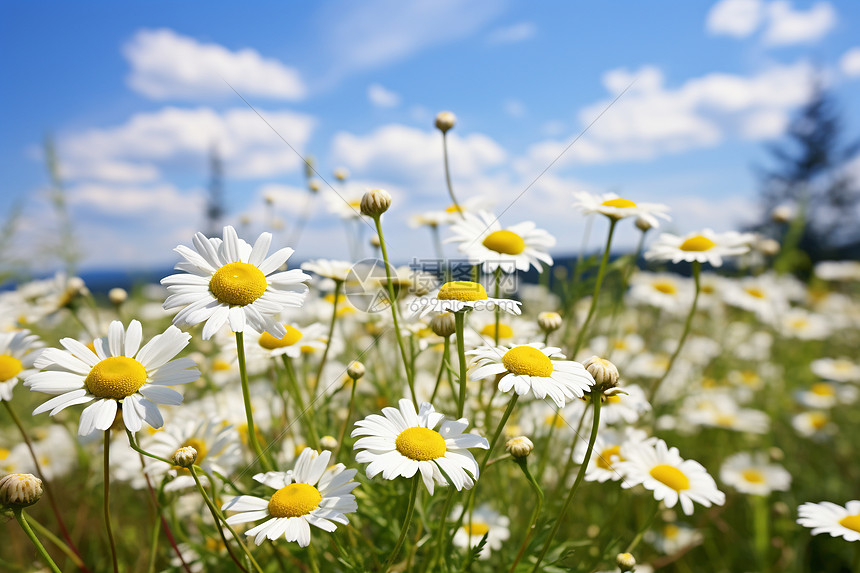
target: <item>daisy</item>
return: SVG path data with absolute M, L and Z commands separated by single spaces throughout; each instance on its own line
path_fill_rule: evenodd
M 31 334 L 29 330 L 21 330 L 16 332 L 8 332 L 0 333 L 0 401 L 8 401 L 12 399 L 13 390 L 20 378 L 25 378 L 31 374 L 35 374 L 37 370 L 32 367 L 42 345 L 37 335 Z
M 620 197 L 613 193 L 608 193 L 597 195 L 586 192 L 573 192 L 576 202 L 572 205 L 579 209 L 583 214 L 600 213 L 612 219 L 619 219 L 633 216 L 639 217 L 649 224 L 651 229 L 659 227 L 658 217 L 667 220 L 672 220 L 667 213 L 669 207 L 663 204 L 649 203 L 642 203 L 638 204 L 628 199 Z
M 814 266 L 814 274 L 819 278 L 826 281 L 855 281 L 860 280 L 860 262 L 856 261 L 821 261 Z
M 719 234 L 709 229 L 705 229 L 699 233 L 691 233 L 683 237 L 667 233 L 661 234 L 645 254 L 646 259 L 659 261 L 670 260 L 674 263 L 684 261 L 691 262 L 708 263 L 717 268 L 722 265 L 724 257 L 741 255 L 749 251 L 750 246 L 753 236 L 747 233 L 744 234 L 732 231 Z
M 860 541 L 860 500 L 851 500 L 844 507 L 828 502 L 814 503 L 806 502 L 798 508 L 798 524 L 812 529 L 812 536 L 821 533 L 827 533 L 834 537 L 842 537 L 848 541 Z
M 644 539 L 653 546 L 661 553 L 665 555 L 672 555 L 687 547 L 701 543 L 704 537 L 701 532 L 687 525 L 680 523 L 667 523 L 660 528 L 659 533 L 649 529 L 645 534 Z
M 582 397 L 594 384 L 594 379 L 579 362 L 565 360 L 558 347 L 545 347 L 540 342 L 531 344 L 511 347 L 499 346 L 484 346 L 465 353 L 476 357 L 475 365 L 470 377 L 474 381 L 502 374 L 498 382 L 498 390 L 507 393 L 513 389 L 520 397 L 530 392 L 537 398 L 542 399 L 549 396 L 560 409 L 569 400 Z
M 322 277 L 341 282 L 346 281 L 348 276 L 354 265 L 353 263 L 347 261 L 323 259 L 318 259 L 301 263 L 301 269 L 310 272 Z
M 360 484 L 352 480 L 358 470 L 348 469 L 341 463 L 330 466 L 331 452 L 326 450 L 321 453 L 306 447 L 299 456 L 292 471 L 283 472 L 270 472 L 255 475 L 253 479 L 277 491 L 268 499 L 247 495 L 238 496 L 223 505 L 222 510 L 239 512 L 226 519 L 228 524 L 237 524 L 266 519 L 263 523 L 245 532 L 247 536 L 254 537 L 255 544 L 259 545 L 266 539 L 275 540 L 283 536 L 290 542 L 297 542 L 301 548 L 310 544 L 310 524 L 332 533 L 336 528 L 335 523 L 349 524 L 345 514 L 355 512 L 358 506 L 351 491 Z
M 720 470 L 720 480 L 727 485 L 731 486 L 740 492 L 753 495 L 766 496 L 775 491 L 788 491 L 792 480 L 791 475 L 781 465 L 769 463 L 766 455 L 761 453 L 749 454 L 751 453 L 742 452 L 731 456 L 725 460 Z
M 477 547 L 486 534 L 487 540 L 479 555 L 479 559 L 488 559 L 492 551 L 497 551 L 501 549 L 504 543 L 510 536 L 510 519 L 506 516 L 500 514 L 489 507 L 489 505 L 484 504 L 475 508 L 464 521 L 462 525 L 456 532 L 453 538 L 453 544 L 457 547 L 468 549 Z M 456 521 L 462 512 L 462 506 L 456 505 L 451 514 L 451 520 Z
M 623 433 L 617 430 L 609 429 L 601 431 L 596 438 L 592 456 L 589 461 L 584 478 L 587 481 L 596 481 L 602 483 L 609 480 L 616 481 L 623 479 L 622 475 L 615 466 L 618 462 L 625 461 L 621 454 L 621 448 L 629 443 L 631 448 L 642 442 L 655 442 L 656 438 L 649 438 L 643 430 L 627 427 Z M 579 465 L 584 461 L 587 448 L 587 441 L 580 439 L 574 449 L 574 459 Z
M 475 196 L 460 202 L 459 206 L 453 204 L 443 210 L 433 211 L 427 211 L 410 216 L 408 223 L 410 227 L 415 228 L 423 226 L 434 228 L 444 225 L 452 224 L 462 219 L 461 213 L 469 213 L 491 208 L 493 203 L 491 199 L 485 196 Z
M 828 319 L 821 315 L 809 312 L 800 308 L 793 308 L 780 315 L 778 328 L 784 336 L 805 340 L 821 340 L 828 337 L 831 333 L 831 328 Z
M 834 407 L 837 403 L 852 403 L 856 401 L 858 392 L 856 387 L 852 386 L 823 382 L 819 382 L 811 385 L 808 389 L 796 392 L 795 397 L 798 402 L 807 407 L 817 409 L 826 409 Z
M 300 327 L 294 324 L 284 323 L 286 334 L 278 339 L 267 332 L 260 334 L 253 332 L 248 339 L 257 341 L 256 345 L 250 345 L 246 348 L 250 354 L 249 361 L 257 357 L 278 358 L 283 354 L 295 359 L 300 358 L 302 354 L 309 354 L 325 348 L 327 337 L 327 327 L 320 323 L 316 322 L 305 326 Z
M 57 395 L 34 410 L 33 415 L 49 411 L 52 416 L 69 406 L 97 401 L 83 410 L 78 431 L 80 436 L 86 436 L 97 430 L 107 430 L 114 422 L 120 402 L 122 406 L 122 419 L 128 431 L 135 432 L 141 430 L 143 420 L 156 429 L 161 427 L 164 420 L 156 404 L 177 405 L 182 403 L 183 395 L 165 386 L 191 383 L 201 376 L 191 358 L 174 358 L 190 342 L 191 336 L 172 325 L 162 334 L 154 337 L 141 348 L 142 330 L 141 323 L 133 319 L 126 330 L 118 320 L 110 323 L 108 336 L 97 339 L 93 342 L 95 353 L 82 343 L 72 338 L 65 338 L 59 341 L 66 350 L 51 348 L 44 350 L 33 365 L 41 371 L 28 377 L 24 384 L 34 391 Z
M 410 399 L 400 399 L 399 408 L 387 407 L 382 410 L 382 416 L 373 414 L 357 422 L 351 436 L 363 436 L 354 445 L 354 449 L 363 451 L 356 453 L 356 462 L 369 464 L 366 469 L 367 477 L 372 478 L 381 472 L 384 479 L 411 478 L 419 471 L 429 494 L 433 494 L 435 484 L 448 485 L 447 477 L 458 491 L 471 488 L 478 478 L 479 466 L 468 448 L 489 448 L 489 442 L 484 438 L 464 431 L 468 425 L 467 419 L 446 420 L 444 415 L 436 412 L 431 404 L 425 402 L 421 404 L 417 413 Z
M 820 439 L 833 434 L 837 431 L 837 427 L 832 421 L 828 413 L 824 411 L 814 410 L 816 411 L 803 412 L 795 415 L 792 419 L 792 426 L 801 436 L 816 439 Z
M 713 504 L 722 505 L 725 501 L 725 494 L 717 489 L 716 483 L 703 466 L 694 460 L 683 460 L 675 447 L 669 448 L 664 441 L 659 439 L 654 442 L 640 442 L 621 449 L 620 454 L 625 461 L 618 461 L 615 465 L 624 476 L 622 487 L 626 489 L 641 484 L 647 489 L 653 491 L 655 499 L 663 502 L 667 508 L 673 508 L 679 500 L 683 511 L 687 516 L 693 513 L 694 501 L 708 508 Z
M 470 264 L 483 264 L 484 271 L 488 273 L 501 269 L 503 273 L 512 273 L 518 270 L 527 271 L 531 265 L 539 272 L 543 271 L 541 263 L 552 266 L 553 260 L 546 250 L 555 245 L 556 241 L 547 231 L 537 228 L 533 222 L 524 222 L 504 229 L 494 215 L 485 210 L 477 213 L 464 213 L 463 219 L 453 224 L 451 230 L 455 236 L 445 241 L 459 244 L 458 250 L 468 256 Z
M 840 358 L 836 359 L 828 358 L 821 358 L 813 361 L 810 365 L 812 372 L 818 376 L 825 379 L 840 382 L 860 382 L 860 365 L 846 358 Z
M 342 189 L 337 192 L 323 192 L 323 197 L 327 208 L 332 214 L 336 215 L 342 219 L 359 219 L 361 216 L 361 200 L 364 194 L 364 190 L 346 190 Z
M 497 307 L 508 313 L 517 315 L 521 314 L 520 302 L 508 299 L 489 298 L 483 285 L 479 283 L 470 281 L 452 281 L 443 284 L 433 297 L 417 297 L 408 305 L 413 314 L 422 317 L 432 311 L 439 312 L 457 312 L 465 309 L 470 310 L 491 310 Z
M 630 291 L 627 295 L 631 302 L 635 303 L 644 304 L 665 310 L 671 313 L 681 313 L 689 307 L 692 299 L 692 291 L 690 281 L 675 274 L 663 273 L 637 272 L 632 278 Z
M 240 239 L 231 225 L 223 228 L 223 239 L 205 237 L 201 232 L 193 237 L 194 249 L 181 245 L 174 249 L 184 260 L 176 264 L 175 269 L 186 272 L 169 276 L 161 280 L 170 293 L 163 305 L 165 310 L 184 306 L 173 319 L 174 326 L 191 326 L 205 321 L 202 338 L 208 341 L 227 321 L 234 332 L 243 332 L 247 324 L 260 332 L 266 331 L 277 338 L 285 335 L 285 329 L 274 317 L 286 307 L 300 307 L 309 288 L 303 283 L 311 277 L 297 269 L 281 272 L 276 272 L 295 251 L 285 247 L 267 257 L 272 238 L 270 233 L 262 233 L 253 246 Z

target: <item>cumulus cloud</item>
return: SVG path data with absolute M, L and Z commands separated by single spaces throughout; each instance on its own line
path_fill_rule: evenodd
M 118 217 L 143 217 L 161 219 L 165 217 L 174 218 L 181 212 L 186 219 L 190 213 L 193 217 L 202 212 L 203 192 L 199 189 L 182 192 L 172 184 L 162 183 L 149 186 L 126 186 L 97 183 L 83 183 L 70 187 L 67 192 L 68 202 L 73 208 L 94 214 Z
M 58 142 L 65 169 L 63 174 L 74 179 L 92 179 L 127 182 L 155 180 L 168 168 L 190 168 L 198 172 L 205 172 L 207 155 L 216 147 L 224 162 L 229 177 L 256 178 L 283 174 L 296 170 L 302 161 L 252 109 L 237 108 L 220 112 L 205 107 L 190 109 L 168 107 L 157 111 L 135 114 L 124 123 L 114 127 L 96 128 L 64 135 Z M 277 131 L 298 150 L 302 149 L 310 136 L 314 123 L 311 117 L 292 111 L 259 111 Z
M 386 108 L 396 107 L 400 104 L 401 100 L 400 96 L 396 93 L 387 89 L 378 83 L 374 83 L 368 87 L 367 94 L 368 99 L 375 107 Z
M 860 47 L 855 47 L 848 50 L 840 59 L 840 70 L 845 76 L 852 77 L 860 76 Z
M 535 35 L 537 28 L 533 22 L 521 22 L 514 25 L 498 28 L 489 33 L 487 40 L 489 44 L 506 44 L 517 43 L 531 39 Z
M 727 35 L 742 38 L 751 35 L 759 26 L 764 15 L 764 7 L 761 0 L 721 0 L 712 7 L 707 16 L 706 23 L 706 28 L 709 33 L 716 35 Z
M 127 83 L 132 89 L 149 98 L 159 100 L 206 100 L 235 94 L 224 80 L 243 95 L 288 100 L 302 99 L 306 94 L 306 88 L 297 70 L 273 58 L 265 58 L 258 51 L 248 48 L 232 51 L 218 44 L 201 42 L 168 29 L 145 29 L 139 31 L 122 49 L 132 68 Z
M 818 2 L 808 10 L 794 10 L 789 2 L 782 0 L 777 0 L 768 4 L 768 25 L 764 33 L 764 42 L 772 46 L 815 42 L 828 33 L 836 24 L 836 11 L 829 2 Z

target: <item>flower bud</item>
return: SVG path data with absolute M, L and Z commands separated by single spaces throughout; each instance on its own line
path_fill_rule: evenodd
M 777 223 L 788 223 L 795 217 L 795 209 L 791 205 L 783 204 L 775 207 L 771 213 L 772 220 Z
M 370 243 L 373 248 L 379 248 L 381 243 L 380 244 L 379 236 L 376 234 L 372 234 L 370 238 Z
M 347 374 L 352 380 L 356 381 L 364 376 L 366 371 L 364 364 L 358 361 L 354 361 L 347 367 Z
M 321 448 L 328 450 L 334 450 L 338 445 L 337 439 L 330 435 L 327 435 L 320 438 L 320 444 Z
M 109 301 L 113 304 L 118 306 L 125 302 L 128 298 L 128 294 L 126 290 L 118 287 L 110 290 L 108 294 Z
M 320 190 L 320 184 L 318 180 L 314 179 L 313 179 L 308 182 L 308 187 L 311 192 L 316 193 Z
M 364 194 L 360 203 L 361 214 L 372 217 L 378 217 L 388 210 L 391 204 L 392 199 L 390 194 L 386 191 L 382 189 L 371 189 Z
M 455 314 L 448 312 L 444 312 L 433 316 L 430 322 L 430 329 L 438 336 L 449 337 L 455 334 L 456 330 Z
M 637 228 L 644 233 L 651 229 L 653 227 L 652 223 L 648 219 L 641 216 L 637 216 L 634 223 Z
M 9 474 L 0 479 L 0 504 L 5 506 L 21 508 L 32 505 L 40 499 L 43 493 L 43 488 L 42 481 L 32 474 Z
M 537 320 L 538 324 L 542 331 L 549 333 L 559 329 L 562 325 L 562 318 L 557 312 L 542 312 L 538 315 Z
M 609 361 L 596 356 L 591 356 L 583 365 L 595 380 L 597 386 L 603 391 L 607 390 L 616 386 L 619 378 L 619 374 L 615 365 Z
M 525 436 L 518 436 L 507 441 L 505 446 L 506 450 L 510 452 L 513 458 L 518 459 L 523 459 L 529 456 L 534 449 L 534 445 L 530 439 Z
M 191 446 L 185 446 L 178 449 L 173 455 L 172 459 L 175 465 L 185 468 L 191 467 L 196 461 L 198 454 L 197 450 Z
M 619 553 L 616 557 L 616 563 L 622 573 L 630 572 L 633 571 L 636 565 L 636 561 L 631 553 Z
M 345 168 L 338 168 L 334 170 L 334 175 L 337 180 L 341 181 L 345 181 L 349 176 L 349 171 Z
M 774 256 L 778 254 L 781 248 L 781 246 L 779 242 L 773 239 L 765 239 L 760 241 L 757 246 L 759 251 L 763 254 L 767 256 Z
M 435 121 L 435 127 L 444 133 L 445 133 L 454 127 L 456 123 L 456 115 L 448 111 L 444 111 L 437 114 Z

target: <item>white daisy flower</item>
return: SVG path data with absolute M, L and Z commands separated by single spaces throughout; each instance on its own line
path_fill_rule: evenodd
M 792 482 L 791 474 L 778 464 L 769 463 L 767 456 L 760 452 L 752 454 L 745 452 L 741 452 L 728 457 L 723 463 L 720 470 L 720 479 L 723 483 L 732 487 L 742 493 L 753 495 L 766 496 L 775 491 L 788 491 Z
M 838 430 L 837 426 L 833 423 L 828 413 L 824 411 L 816 410 L 797 414 L 792 419 L 792 426 L 801 436 L 816 439 L 821 439 L 836 433 Z
M 858 392 L 857 388 L 853 386 L 824 382 L 819 382 L 811 385 L 808 389 L 799 391 L 795 393 L 796 400 L 801 404 L 807 407 L 817 409 L 826 409 L 831 408 L 838 404 L 854 403 L 858 396 Z
M 462 219 L 461 213 L 470 213 L 488 209 L 492 207 L 493 201 L 489 198 L 485 196 L 475 196 L 459 202 L 459 207 L 453 204 L 443 210 L 437 211 L 427 211 L 410 216 L 408 222 L 410 227 L 415 228 L 423 226 L 434 228 L 444 225 L 452 224 Z
M 341 463 L 330 466 L 331 451 L 318 452 L 306 447 L 299 456 L 292 471 L 283 472 L 269 472 L 255 475 L 253 479 L 277 491 L 268 499 L 247 495 L 237 496 L 222 506 L 222 510 L 239 512 L 227 518 L 229 524 L 237 524 L 266 519 L 263 523 L 245 532 L 247 536 L 254 537 L 255 544 L 259 545 L 266 539 L 275 540 L 283 536 L 290 542 L 297 542 L 300 547 L 308 547 L 311 535 L 310 524 L 332 533 L 336 528 L 335 523 L 349 524 L 345 514 L 355 512 L 358 506 L 351 491 L 360 484 L 352 480 L 358 470 L 348 469 Z
M 272 238 L 270 233 L 262 233 L 253 246 L 240 239 L 231 225 L 223 228 L 223 239 L 205 237 L 201 232 L 193 237 L 194 250 L 181 244 L 174 250 L 185 260 L 176 264 L 175 269 L 186 272 L 169 276 L 161 280 L 170 293 L 163 305 L 165 310 L 180 307 L 185 307 L 172 319 L 175 326 L 191 326 L 205 321 L 202 337 L 208 341 L 227 321 L 234 332 L 243 332 L 247 324 L 259 332 L 266 331 L 279 338 L 286 334 L 283 326 L 275 317 L 286 307 L 300 307 L 309 288 L 303 283 L 311 277 L 297 269 L 281 272 L 276 272 L 295 251 L 285 247 L 267 257 Z
M 246 349 L 249 361 L 258 358 L 278 358 L 283 354 L 295 359 L 299 358 L 304 354 L 309 354 L 325 348 L 327 336 L 327 327 L 320 323 L 315 323 L 305 326 L 284 323 L 286 334 L 278 339 L 267 332 L 258 335 L 255 331 L 249 334 L 249 341 L 256 341 L 258 344 L 247 344 Z
M 715 267 L 721 266 L 724 257 L 741 255 L 749 251 L 750 245 L 754 238 L 751 234 L 732 231 L 724 233 L 716 233 L 710 229 L 705 229 L 699 233 L 691 233 L 683 237 L 667 233 L 661 234 L 644 255 L 646 259 L 659 261 L 668 260 L 677 263 L 682 261 L 708 263 Z
M 860 541 L 860 500 L 851 500 L 843 507 L 830 502 L 813 503 L 809 502 L 805 503 L 798 508 L 798 524 L 812 529 L 812 535 L 817 535 L 821 533 L 827 533 L 833 537 L 842 537 L 848 541 Z
M 422 317 L 432 311 L 439 312 L 457 312 L 464 309 L 477 310 L 492 310 L 497 307 L 508 313 L 517 315 L 521 314 L 520 302 L 508 299 L 489 298 L 483 285 L 479 283 L 470 281 L 452 281 L 443 284 L 433 297 L 416 297 L 408 305 L 413 314 Z
M 693 514 L 694 501 L 706 507 L 725 504 L 725 494 L 717 489 L 716 483 L 703 466 L 694 460 L 683 460 L 675 447 L 669 448 L 664 441 L 659 439 L 654 442 L 641 442 L 622 448 L 620 454 L 625 461 L 618 461 L 615 465 L 624 476 L 622 487 L 627 489 L 640 484 L 654 493 L 655 500 L 663 501 L 666 507 L 672 508 L 680 501 L 683 512 L 687 515 Z
M 608 193 L 597 195 L 581 191 L 572 193 L 577 201 L 572 205 L 577 208 L 584 214 L 599 213 L 613 219 L 619 219 L 629 217 L 640 217 L 649 224 L 652 229 L 660 226 L 657 217 L 667 220 L 672 220 L 667 213 L 669 207 L 663 204 L 651 203 L 642 203 L 638 204 L 628 199 L 620 197 L 613 193 Z
M 800 308 L 793 308 L 779 315 L 779 329 L 784 336 L 805 340 L 822 340 L 828 337 L 831 333 L 830 321 L 822 315 L 812 313 Z
M 339 260 L 321 259 L 317 259 L 301 263 L 301 269 L 310 272 L 322 277 L 341 282 L 345 282 L 355 263 Z
M 822 378 L 838 382 L 860 382 L 860 365 L 846 358 L 840 358 L 836 359 L 828 358 L 820 358 L 811 362 L 810 367 L 813 373 Z
M 469 351 L 467 355 L 475 356 L 475 364 L 470 376 L 473 381 L 504 374 L 498 381 L 499 390 L 506 393 L 513 389 L 520 397 L 531 392 L 536 398 L 543 399 L 548 396 L 561 408 L 569 400 L 582 397 L 594 384 L 594 379 L 579 362 L 566 360 L 559 347 L 545 347 L 540 342 L 531 344 L 511 347 L 501 346 L 497 347 L 485 346 Z
M 470 489 L 478 478 L 479 466 L 468 448 L 490 448 L 486 438 L 470 433 L 463 433 L 469 424 L 466 419 L 446 420 L 444 415 L 435 411 L 432 405 L 426 402 L 422 403 L 417 413 L 410 399 L 400 399 L 399 408 L 387 407 L 382 410 L 382 416 L 373 414 L 357 422 L 351 436 L 364 436 L 355 442 L 354 449 L 363 451 L 356 453 L 356 462 L 369 464 L 366 470 L 367 477 L 372 478 L 381 472 L 383 479 L 412 478 L 418 471 L 432 496 L 435 484 L 448 485 L 445 474 L 451 479 L 451 483 L 457 490 Z
M 364 195 L 365 191 L 361 189 L 346 190 L 342 188 L 337 192 L 325 192 L 322 194 L 327 208 L 329 212 L 343 219 L 359 219 L 361 216 L 361 200 Z
M 512 273 L 518 270 L 527 271 L 531 265 L 539 272 L 543 272 L 541 262 L 550 266 L 554 263 L 547 250 L 555 245 L 556 241 L 547 231 L 537 228 L 533 222 L 524 222 L 504 229 L 494 215 L 485 210 L 477 213 L 465 213 L 463 218 L 453 224 L 451 229 L 454 235 L 445 242 L 459 243 L 458 250 L 468 256 L 470 264 L 483 264 L 484 271 L 488 273 L 501 269 L 505 273 Z
M 589 461 L 584 478 L 587 481 L 596 481 L 602 483 L 609 480 L 620 481 L 624 477 L 614 465 L 621 461 L 625 461 L 621 454 L 622 447 L 626 444 L 630 447 L 634 447 L 641 442 L 656 442 L 656 438 L 650 437 L 643 430 L 626 427 L 623 432 L 612 429 L 601 430 L 596 438 L 592 456 Z M 581 465 L 584 460 L 587 449 L 587 440 L 578 440 L 574 450 L 574 461 Z
M 50 348 L 43 351 L 33 365 L 42 372 L 29 376 L 24 384 L 34 391 L 57 395 L 34 410 L 33 415 L 48 411 L 52 416 L 69 406 L 97 401 L 82 411 L 79 427 L 79 435 L 86 436 L 97 430 L 106 430 L 113 424 L 118 408 L 118 403 L 122 403 L 122 417 L 126 428 L 132 432 L 140 431 L 143 420 L 156 429 L 161 427 L 164 420 L 156 404 L 179 405 L 182 401 L 182 395 L 166 386 L 185 384 L 196 381 L 201 375 L 190 358 L 173 358 L 189 344 L 191 336 L 172 325 L 162 334 L 154 337 L 141 348 L 142 330 L 141 323 L 133 319 L 126 330 L 120 321 L 110 323 L 108 336 L 94 340 L 95 353 L 76 339 L 66 338 L 59 341 L 66 350 Z
M 500 514 L 492 509 L 486 504 L 482 504 L 469 513 L 461 526 L 455 533 L 452 541 L 454 546 L 466 549 L 477 547 L 486 534 L 488 540 L 477 558 L 481 559 L 488 559 L 493 551 L 499 551 L 510 536 L 510 519 L 506 516 Z M 462 512 L 462 506 L 455 505 L 450 517 L 451 521 L 456 521 Z
M 692 545 L 697 545 L 702 542 L 703 536 L 701 532 L 685 524 L 679 523 L 666 523 L 657 531 L 651 530 L 645 532 L 644 539 L 653 546 L 662 554 L 667 555 L 672 555 Z
M 826 281 L 855 281 L 860 280 L 860 261 L 849 261 L 823 261 L 816 263 L 814 270 L 814 274 L 819 278 Z
M 20 379 L 36 373 L 33 364 L 39 354 L 39 350 L 43 345 L 37 336 L 33 334 L 28 330 L 19 330 L 21 331 L 0 333 L 0 401 L 11 401 L 14 388 Z
M 671 273 L 660 273 L 638 272 L 632 277 L 630 290 L 627 294 L 628 299 L 633 303 L 646 304 L 675 314 L 679 314 L 686 311 L 691 303 L 693 293 L 690 280 Z

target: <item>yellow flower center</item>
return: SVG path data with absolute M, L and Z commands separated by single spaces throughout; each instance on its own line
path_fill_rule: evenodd
M 451 281 L 442 285 L 437 296 L 438 300 L 456 300 L 466 302 L 485 300 L 488 298 L 485 288 L 479 283 L 468 281 Z
M 660 281 L 652 284 L 653 288 L 658 291 L 667 294 L 673 295 L 677 293 L 677 289 L 673 283 L 666 281 Z
M 446 208 L 444 212 L 451 213 L 460 213 L 462 212 L 462 208 L 456 205 L 452 205 Z
M 754 287 L 748 287 L 744 289 L 746 293 L 755 298 L 764 299 L 766 298 L 766 294 L 761 289 Z
M 247 306 L 263 295 L 267 287 L 267 281 L 265 276 L 258 267 L 247 263 L 239 262 L 233 262 L 223 266 L 214 273 L 209 283 L 209 290 L 222 303 L 235 306 Z
M 673 524 L 667 524 L 663 530 L 663 534 L 665 538 L 671 540 L 676 539 L 680 531 L 679 527 Z
M 817 430 L 823 429 L 829 422 L 829 418 L 824 414 L 820 412 L 813 412 L 809 414 L 809 421 L 813 428 Z
M 637 207 L 636 203 L 630 200 L 622 198 L 616 198 L 602 202 L 602 206 L 606 206 L 620 208 L 626 208 Z
M 554 369 L 551 361 L 542 351 L 530 346 L 519 346 L 507 351 L 503 357 L 502 362 L 506 369 L 513 374 L 543 377 L 549 377 L 552 373 Z
M 545 424 L 550 427 L 554 426 L 556 428 L 563 428 L 566 424 L 565 420 L 561 415 L 557 413 L 553 413 L 545 417 Z
M 304 483 L 292 483 L 276 491 L 270 500 L 268 506 L 268 511 L 271 516 L 280 518 L 299 517 L 308 514 L 319 506 L 323 498 L 315 486 Z
M 348 202 L 349 206 L 353 209 L 356 210 L 360 210 L 361 203 L 360 199 Z
M 835 395 L 834 388 L 830 384 L 824 383 L 817 383 L 812 385 L 811 392 L 816 395 L 826 397 L 831 397 Z
M 723 413 L 716 415 L 714 421 L 717 426 L 726 427 L 728 428 L 733 427 L 736 421 L 736 417 L 732 414 Z
M 848 372 L 852 370 L 854 366 L 852 362 L 845 360 L 839 360 L 833 361 L 832 366 L 837 372 Z
M 856 514 L 847 516 L 839 520 L 839 524 L 844 527 L 855 531 L 860 533 L 860 514 Z
M 4 460 L 11 454 L 11 450 L 4 448 L 0 448 L 0 460 Z
M 264 332 L 259 339 L 259 345 L 264 348 L 269 350 L 273 350 L 294 345 L 297 342 L 303 337 L 303 333 L 291 325 L 285 325 L 286 333 L 282 338 L 276 338 L 267 332 Z
M 620 403 L 622 398 L 618 395 L 612 395 L 607 397 L 606 398 L 606 402 L 611 404 Z
M 503 323 L 499 323 L 498 330 L 498 336 L 500 339 L 505 338 L 510 338 L 514 336 L 513 331 L 511 327 Z M 491 323 L 482 328 L 481 333 L 482 335 L 490 337 L 495 337 L 496 329 L 495 324 Z
M 715 247 L 716 245 L 713 241 L 701 235 L 697 235 L 687 239 L 681 244 L 679 248 L 684 251 L 691 251 L 698 252 L 707 251 Z
M 401 432 L 397 437 L 395 441 L 396 449 L 404 456 L 417 461 L 429 461 L 444 456 L 447 450 L 444 438 L 437 431 L 422 427 L 411 427 Z
M 614 445 L 603 450 L 597 458 L 596 462 L 597 466 L 608 471 L 612 468 L 614 462 L 612 458 L 616 455 L 618 461 L 625 461 L 623 457 L 620 454 L 620 445 Z
M 517 234 L 511 231 L 505 230 L 501 230 L 490 233 L 485 239 L 482 244 L 489 249 L 502 254 L 517 255 L 523 252 L 525 248 L 524 240 Z
M 9 380 L 18 375 L 23 370 L 23 366 L 20 360 L 8 354 L 0 355 L 0 382 L 4 382 Z
M 199 465 L 201 461 L 205 458 L 208 452 L 208 449 L 205 442 L 197 438 L 192 437 L 183 442 L 180 447 L 193 447 L 197 452 L 197 458 L 195 463 Z
M 217 359 L 213 361 L 212 367 L 213 371 L 227 371 L 231 370 L 231 366 L 229 362 L 221 359 Z
M 462 527 L 465 532 L 470 536 L 482 536 L 489 532 L 489 525 L 483 522 L 473 522 L 470 524 L 464 524 Z
M 745 481 L 750 483 L 761 484 L 765 483 L 765 478 L 764 474 L 760 471 L 753 469 L 746 469 L 741 474 Z
M 133 358 L 119 356 L 115 357 L 109 357 L 97 363 L 84 380 L 87 390 L 96 397 L 120 400 L 135 393 L 146 383 L 147 373 L 142 364 Z
M 800 318 L 798 319 L 794 319 L 789 322 L 790 327 L 798 330 L 803 329 L 809 326 L 809 322 L 806 319 Z
M 649 473 L 654 478 L 662 483 L 678 492 L 689 489 L 690 483 L 686 475 L 680 470 L 672 465 L 661 464 L 652 468 Z

